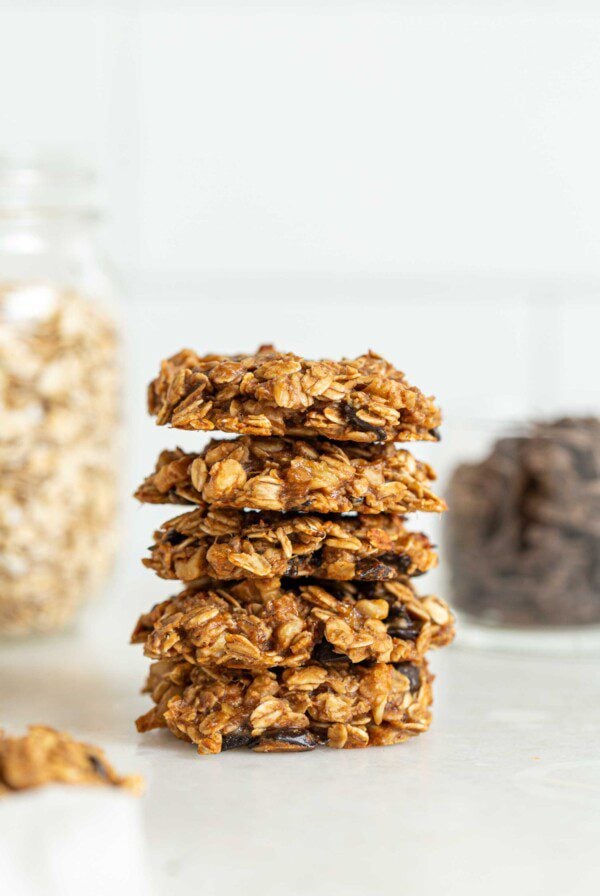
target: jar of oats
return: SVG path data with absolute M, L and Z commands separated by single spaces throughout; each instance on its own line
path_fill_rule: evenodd
M 61 629 L 70 621 L 80 604 L 100 590 L 111 569 L 115 550 L 117 490 L 116 468 L 119 392 L 118 335 L 114 316 L 111 284 L 97 253 L 94 236 L 96 218 L 89 204 L 92 185 L 88 176 L 65 165 L 0 165 L 0 635 L 20 635 Z

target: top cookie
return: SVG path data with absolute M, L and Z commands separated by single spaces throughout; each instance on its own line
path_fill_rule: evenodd
M 254 356 L 199 355 L 187 348 L 161 363 L 160 375 L 149 385 L 148 406 L 160 426 L 168 423 L 180 430 L 216 430 L 256 436 L 323 436 L 329 439 L 356 442 L 436 440 L 442 415 L 433 400 L 408 383 L 403 374 L 381 357 L 371 352 L 354 359 L 310 361 L 291 353 L 279 353 L 271 346 L 262 346 Z

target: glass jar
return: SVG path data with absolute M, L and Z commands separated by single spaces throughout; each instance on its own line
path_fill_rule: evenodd
M 94 229 L 96 218 L 90 208 L 92 181 L 88 175 L 63 165 L 21 167 L 0 165 L 0 635 L 20 635 L 63 628 L 81 603 L 100 588 L 112 567 L 116 542 L 117 479 L 115 474 L 120 382 L 118 358 L 118 333 L 114 315 L 112 286 L 96 249 Z
M 451 600 L 462 618 L 465 640 L 485 646 L 550 650 L 600 647 L 600 421 L 597 417 L 579 416 L 543 420 L 510 427 L 471 425 L 452 439 L 453 466 L 444 491 L 450 508 L 443 523 L 443 547 Z

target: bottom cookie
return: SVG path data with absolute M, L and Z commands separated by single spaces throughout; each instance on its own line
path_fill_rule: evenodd
M 425 662 L 388 664 L 354 665 L 336 657 L 334 662 L 315 662 L 301 668 L 272 670 L 258 673 L 194 666 L 184 662 L 163 660 L 152 664 L 146 688 L 157 706 L 136 721 L 140 733 L 165 726 L 177 737 L 195 743 L 200 754 L 212 754 L 238 747 L 247 747 L 259 752 L 312 750 L 318 743 L 335 748 L 353 748 L 390 745 L 404 741 L 425 731 L 431 723 L 432 677 Z

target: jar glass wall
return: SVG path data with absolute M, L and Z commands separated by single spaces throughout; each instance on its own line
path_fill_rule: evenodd
M 61 628 L 71 619 L 80 604 L 101 587 L 112 567 L 116 543 L 117 481 L 115 476 L 120 384 L 118 338 L 112 285 L 95 247 L 95 218 L 89 206 L 91 181 L 87 175 L 65 166 L 11 166 L 0 166 L 0 635 L 18 635 Z

